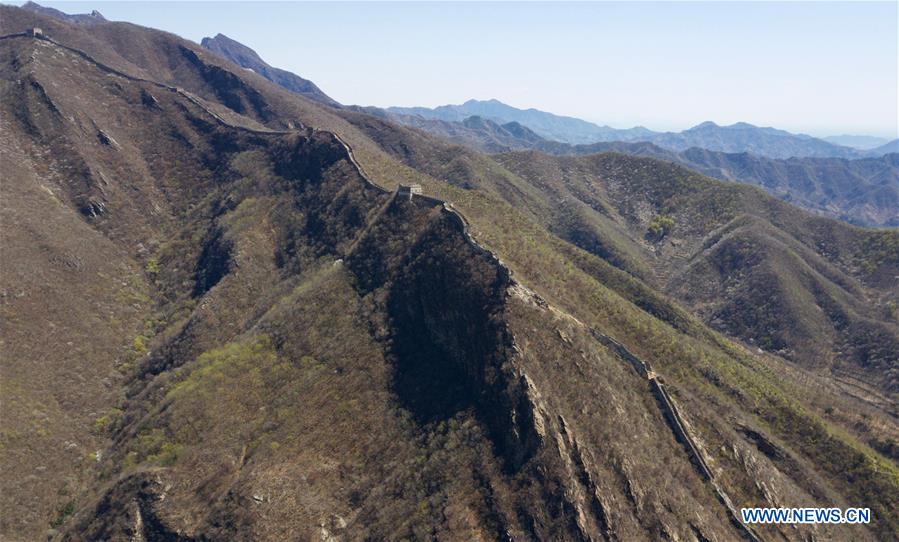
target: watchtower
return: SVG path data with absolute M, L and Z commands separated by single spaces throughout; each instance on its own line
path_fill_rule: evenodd
M 32 27 L 34 28 L 30 28 L 27 32 L 28 35 L 35 38 L 40 38 L 44 37 L 42 29 L 38 27 Z
M 404 185 L 400 185 L 397 189 L 397 196 L 401 198 L 407 198 L 412 201 L 413 195 L 422 195 L 422 189 L 421 185 L 417 184 L 413 184 L 409 186 Z

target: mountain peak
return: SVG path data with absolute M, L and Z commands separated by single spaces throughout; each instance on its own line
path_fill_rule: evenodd
M 251 50 L 250 48 L 233 39 L 222 33 L 216 33 L 215 37 L 204 37 L 202 42 L 217 43 L 221 43 L 242 48 L 244 49 Z
M 265 78 L 291 91 L 305 96 L 322 103 L 335 106 L 339 104 L 324 93 L 312 82 L 290 72 L 270 66 L 251 48 L 221 33 L 217 33 L 213 38 L 204 37 L 201 42 L 202 47 L 246 69 L 250 69 Z
M 719 125 L 712 121 L 705 121 L 689 129 L 691 130 L 702 129 L 716 128 L 720 127 Z

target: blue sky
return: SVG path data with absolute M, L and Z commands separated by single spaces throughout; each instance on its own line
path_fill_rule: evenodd
M 39 2 L 72 13 L 97 9 L 111 20 L 125 20 L 166 30 L 195 41 L 221 32 L 255 49 L 267 62 L 312 80 L 336 100 L 346 104 L 431 106 L 492 97 L 518 107 L 532 107 L 623 128 L 641 124 L 654 129 L 682 129 L 709 119 L 724 125 L 739 121 L 820 135 L 855 133 L 897 138 L 899 110 L 899 23 L 896 2 L 782 2 L 476 3 L 112 2 Z

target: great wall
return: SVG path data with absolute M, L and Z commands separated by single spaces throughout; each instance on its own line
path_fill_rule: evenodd
M 702 478 L 711 484 L 717 498 L 725 508 L 733 524 L 751 542 L 763 542 L 749 525 L 744 524 L 734 504 L 718 482 L 696 441 L 688 429 L 678 408 L 650 364 L 633 354 L 622 344 L 613 338 L 589 327 L 590 334 L 602 344 L 610 348 L 630 364 L 637 374 L 647 380 L 660 411 L 678 442 L 682 443 L 692 463 Z M 184 89 L 128 74 L 100 62 L 84 51 L 57 42 L 38 29 L 32 29 L 26 32 L 4 35 L 0 39 L 26 38 L 44 41 L 71 52 L 93 64 L 103 71 L 126 79 L 151 85 L 180 95 L 198 107 L 222 126 L 259 135 L 288 135 L 298 133 L 304 130 L 264 130 L 233 124 L 212 110 L 197 97 Z M 411 193 L 409 199 L 440 207 L 442 212 L 447 213 L 457 225 L 466 241 L 473 249 L 489 258 L 509 277 L 509 290 L 517 284 L 512 278 L 512 272 L 495 253 L 483 246 L 471 235 L 469 221 L 449 202 L 423 194 Z M 357 160 L 349 144 L 334 132 L 305 128 L 308 132 L 325 133 L 329 135 L 344 148 L 347 160 L 367 184 L 383 193 L 392 195 L 389 205 L 400 190 L 410 188 L 402 186 L 392 191 L 374 182 Z M 548 305 L 545 300 L 540 299 L 543 305 Z
M 591 328 L 590 332 L 593 337 L 608 347 L 614 350 L 623 358 L 629 362 L 637 373 L 647 380 L 661 412 L 678 441 L 683 444 L 692 463 L 702 477 L 706 479 L 712 486 L 719 501 L 724 505 L 733 524 L 752 542 L 761 542 L 761 538 L 746 524 L 742 522 L 740 514 L 729 497 L 718 482 L 707 462 L 696 440 L 690 433 L 680 411 L 671 397 L 666 390 L 660 378 L 649 363 L 634 355 L 622 344 L 611 337 Z

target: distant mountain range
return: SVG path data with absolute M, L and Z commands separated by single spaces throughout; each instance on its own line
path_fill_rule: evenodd
M 399 115 L 417 116 L 427 119 L 447 121 L 461 121 L 473 115 L 497 121 L 501 123 L 516 122 L 526 126 L 544 138 L 574 144 L 591 143 L 601 141 L 644 139 L 656 133 L 642 127 L 638 127 L 626 130 L 620 130 L 607 126 L 601 126 L 576 118 L 556 115 L 535 109 L 519 109 L 503 103 L 495 99 L 484 101 L 470 100 L 460 105 L 446 105 L 431 109 L 420 107 L 391 107 L 386 110 Z
M 450 121 L 427 119 L 420 116 L 391 113 L 379 108 L 371 107 L 354 107 L 356 110 L 384 118 L 403 125 L 416 128 L 459 144 L 487 153 L 500 153 L 512 150 L 522 150 L 535 148 L 550 142 L 531 129 L 517 121 L 513 121 L 502 124 L 480 116 L 472 116 L 460 121 Z
M 664 148 L 680 151 L 695 147 L 724 152 L 748 152 L 772 158 L 819 157 L 858 158 L 865 154 L 857 150 L 837 145 L 803 134 L 796 134 L 768 127 L 758 127 L 748 123 L 742 122 L 727 126 L 720 126 L 712 122 L 708 121 L 678 133 L 668 132 L 654 135 L 646 139 Z
M 584 144 L 615 141 L 649 141 L 669 150 L 682 151 L 692 147 L 698 147 L 721 152 L 748 152 L 773 158 L 816 157 L 857 158 L 873 155 L 877 150 L 868 152 L 855 148 L 836 144 L 804 134 L 796 134 L 768 127 L 759 127 L 743 122 L 721 127 L 713 122 L 705 122 L 681 132 L 656 132 L 643 127 L 617 129 L 607 126 L 601 126 L 576 118 L 561 116 L 534 109 L 518 109 L 491 98 L 485 101 L 470 100 L 460 105 L 446 105 L 431 109 L 419 107 L 389 107 L 386 111 L 405 116 L 418 116 L 425 119 L 448 121 L 460 121 L 472 116 L 484 117 L 500 124 L 514 121 L 526 126 L 544 138 L 571 144 Z
M 201 43 L 203 47 L 236 64 L 246 69 L 250 69 L 269 80 L 287 89 L 322 103 L 334 106 L 340 105 L 323 92 L 312 82 L 287 71 L 273 67 L 264 62 L 254 50 L 220 33 L 213 38 L 205 37 Z

